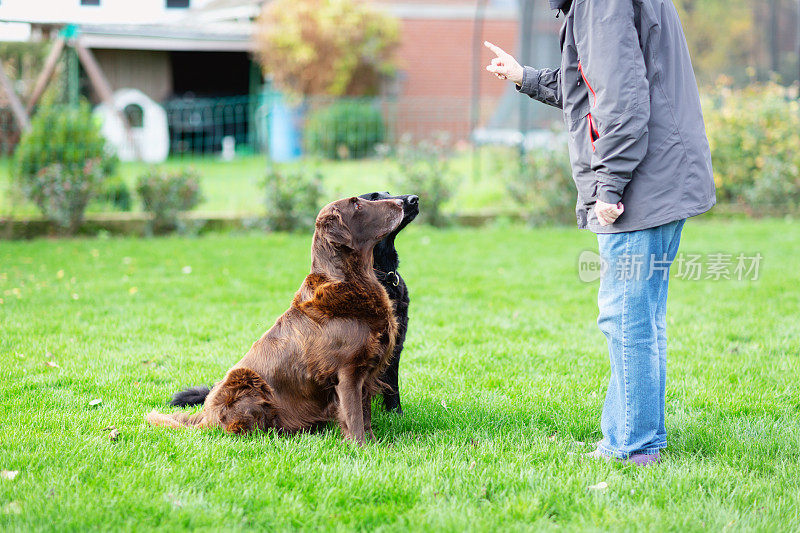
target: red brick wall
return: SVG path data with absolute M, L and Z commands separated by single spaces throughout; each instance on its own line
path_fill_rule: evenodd
M 410 132 L 420 135 L 434 131 L 447 130 L 458 139 L 465 139 L 469 137 L 473 70 L 476 66 L 480 69 L 480 105 L 482 119 L 487 118 L 508 83 L 498 80 L 483 69 L 494 55 L 482 46 L 477 66 L 473 59 L 473 33 L 474 23 L 472 19 L 451 20 L 414 18 L 402 20 L 402 34 L 398 57 L 400 69 L 398 119 L 400 132 Z M 488 40 L 513 53 L 516 45 L 517 21 L 513 19 L 503 20 L 484 20 L 481 40 Z
M 470 98 L 473 69 L 473 20 L 435 20 L 407 19 L 402 22 L 402 39 L 398 53 L 401 69 L 404 75 L 402 91 L 405 96 L 444 96 Z M 491 41 L 513 53 L 516 45 L 517 22 L 513 20 L 488 20 L 483 23 L 482 39 Z M 497 96 L 502 93 L 503 85 L 487 72 L 481 78 L 480 93 Z M 487 50 L 483 48 L 479 62 L 482 69 L 494 55 Z

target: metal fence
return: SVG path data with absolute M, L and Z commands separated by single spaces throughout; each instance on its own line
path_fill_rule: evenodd
M 162 136 L 169 145 L 169 157 L 194 157 L 260 153 L 280 160 L 304 154 L 336 159 L 369 157 L 392 149 L 402 138 L 425 139 L 446 133 L 453 143 L 469 143 L 476 140 L 469 100 L 449 97 L 413 98 L 376 97 L 363 99 L 314 97 L 301 100 L 288 100 L 273 94 L 219 98 L 185 97 L 172 99 L 159 103 L 166 115 L 167 133 Z M 12 155 L 20 138 L 20 130 L 9 109 L 0 107 L 0 156 Z M 126 139 L 152 139 L 147 114 L 135 106 L 129 105 L 119 111 L 131 126 Z M 486 123 L 498 100 L 490 98 L 480 102 L 479 123 Z M 137 150 L 118 150 L 134 154 Z M 487 137 L 483 136 L 477 141 L 486 142 Z M 502 139 L 516 138 L 502 135 Z
M 116 135 L 118 142 L 152 142 L 157 137 L 167 144 L 169 158 L 219 156 L 231 158 L 238 154 L 263 154 L 276 160 L 285 160 L 307 155 L 329 159 L 344 159 L 370 157 L 387 153 L 402 139 L 421 140 L 446 135 L 453 144 L 520 143 L 518 132 L 502 131 L 489 134 L 482 127 L 497 108 L 498 98 L 487 98 L 479 102 L 477 115 L 472 112 L 469 98 L 437 97 L 397 98 L 393 97 L 358 98 L 339 98 L 317 97 L 293 100 L 267 93 L 262 95 L 218 98 L 210 98 L 186 96 L 161 102 L 160 107 L 166 115 L 166 132 L 153 132 L 147 113 L 135 105 L 128 105 L 119 111 L 129 124 L 127 135 L 121 132 Z M 20 139 L 20 129 L 9 109 L 0 107 L 0 157 L 12 155 Z M 128 146 L 118 148 L 118 154 L 139 154 L 143 151 Z M 478 117 L 477 127 L 473 127 L 473 120 Z

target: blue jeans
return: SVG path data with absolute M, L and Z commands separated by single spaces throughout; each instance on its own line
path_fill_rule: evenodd
M 603 437 L 597 448 L 604 454 L 624 459 L 633 454 L 654 454 L 667 445 L 664 410 L 665 402 L 667 342 L 666 331 L 666 316 L 669 269 L 677 253 L 684 219 L 651 229 L 613 234 L 597 234 L 599 251 L 606 267 L 601 279 L 598 297 L 599 312 L 598 325 L 607 338 L 610 356 L 611 373 L 601 421 Z

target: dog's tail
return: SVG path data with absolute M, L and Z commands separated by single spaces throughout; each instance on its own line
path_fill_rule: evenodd
M 211 390 L 211 387 L 205 386 L 195 386 L 178 392 L 173 395 L 170 405 L 176 407 L 185 407 L 203 404 Z

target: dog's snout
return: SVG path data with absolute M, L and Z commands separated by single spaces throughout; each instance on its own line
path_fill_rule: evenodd
M 413 206 L 418 204 L 419 198 L 417 195 L 409 195 L 407 199 L 408 203 Z

